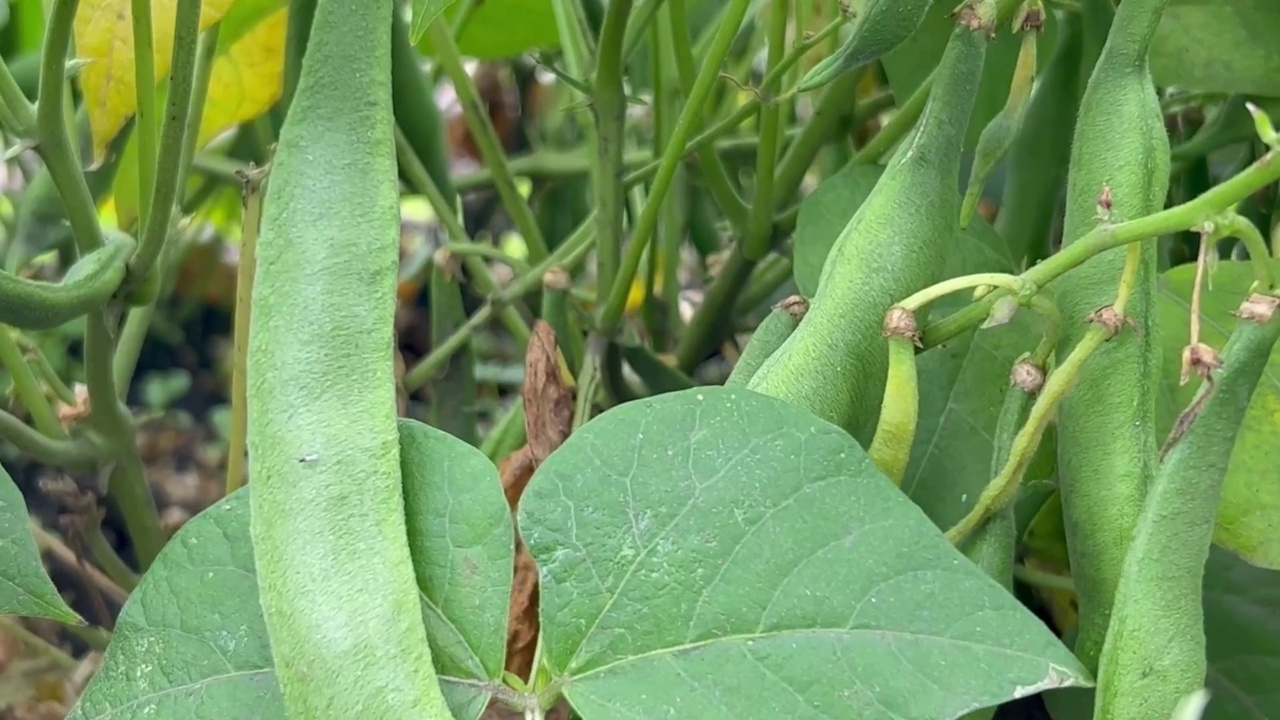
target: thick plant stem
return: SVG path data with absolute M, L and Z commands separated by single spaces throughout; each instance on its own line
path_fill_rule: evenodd
M 528 248 L 530 258 L 537 263 L 547 257 L 548 249 L 532 210 L 517 189 L 514 178 L 507 166 L 505 154 L 501 142 L 472 80 L 463 65 L 457 44 L 444 18 L 440 16 L 430 24 L 428 31 L 438 61 L 453 85 L 463 109 L 464 117 L 479 150 L 483 161 L 494 173 L 495 188 Z
M 165 116 L 162 128 L 158 158 L 152 158 L 154 171 L 150 178 L 150 201 L 141 203 L 140 214 L 142 220 L 139 246 L 130 264 L 130 272 L 125 283 L 125 292 L 143 282 L 154 268 L 168 235 L 175 200 L 184 178 L 180 176 L 188 129 L 188 121 L 196 79 L 200 28 L 201 0 L 178 0 Z M 139 127 L 140 150 L 146 139 L 145 128 Z M 139 154 L 139 170 L 149 162 Z
M 598 304 L 605 304 L 618 272 L 623 238 L 623 220 L 625 204 L 625 188 L 622 182 L 624 170 L 623 159 L 626 101 L 623 83 L 623 41 L 632 4 L 631 0 L 618 0 L 608 4 L 603 22 L 595 72 L 593 104 L 596 128 L 597 152 L 592 174 L 595 199 L 597 206 L 597 260 Z
M 97 311 L 86 316 L 85 345 L 86 381 L 91 409 L 90 422 L 111 447 L 115 466 L 111 472 L 107 491 L 122 513 L 142 573 L 148 569 L 164 545 L 164 535 L 159 523 L 157 507 L 145 476 L 145 471 L 135 444 L 135 424 L 127 408 L 122 404 L 115 384 L 111 359 L 113 347 L 107 311 Z
M 781 79 L 760 88 L 765 99 L 759 115 L 759 132 L 760 142 L 757 152 L 755 183 L 756 192 L 752 201 L 746 236 L 743 241 L 743 251 L 747 259 L 758 262 L 769 252 L 773 234 L 773 216 L 777 201 L 775 194 L 775 177 L 782 131 L 782 107 L 775 96 Z M 783 60 L 790 6 L 789 0 L 773 0 L 769 6 L 767 67 L 774 70 Z
M 79 255 L 85 255 L 103 245 L 103 235 L 98 222 L 96 206 L 77 158 L 77 153 L 67 126 L 66 104 L 62 101 L 66 83 L 65 65 L 75 16 L 79 4 L 78 0 L 54 0 L 50 14 L 42 53 L 39 97 L 36 110 L 37 151 L 45 162 L 55 186 L 63 201 Z
M 688 99 L 672 132 L 670 143 L 664 151 L 661 164 L 643 209 L 638 219 L 617 276 L 612 284 L 607 303 L 601 307 L 597 324 L 600 332 L 607 337 L 618 329 L 626 303 L 627 296 L 645 251 L 657 225 L 663 201 L 685 152 L 688 139 L 707 100 L 735 35 L 750 5 L 749 0 L 730 0 L 723 18 Z
M 146 218 L 150 217 L 157 170 L 159 131 L 154 54 L 154 33 L 151 9 L 151 0 L 130 0 L 134 58 L 134 74 L 136 98 L 135 137 L 138 145 L 139 217 Z M 174 51 L 178 51 L 179 47 L 175 33 Z
M 1037 287 L 1042 288 L 1102 252 L 1137 242 L 1149 241 L 1162 235 L 1188 230 L 1212 221 L 1233 206 L 1280 178 L 1280 154 L 1273 150 L 1266 153 L 1242 172 L 1189 201 L 1143 217 L 1114 224 L 1103 224 L 1090 231 L 1080 239 L 1022 273 L 1019 277 Z M 998 298 L 1007 294 L 1007 290 L 997 290 L 984 298 L 929 326 L 922 333 L 923 344 L 926 349 L 944 342 L 978 325 Z
M 36 377 L 25 360 L 14 336 L 14 330 L 6 326 L 0 326 L 0 364 L 9 374 L 18 397 L 26 408 L 39 432 L 50 438 L 61 438 L 65 436 L 55 414 Z
M 411 187 L 425 196 L 445 230 L 453 240 L 449 246 L 462 245 L 468 248 L 479 248 L 486 247 L 472 242 L 446 197 L 413 149 L 398 126 L 396 130 L 397 156 L 402 172 Z M 480 292 L 487 296 L 493 296 L 500 288 L 480 254 L 455 251 Z M 498 311 L 498 318 L 514 337 L 522 349 L 527 343 L 531 334 L 531 328 L 514 306 L 505 306 Z M 424 266 L 424 273 L 429 273 L 432 264 L 429 260 Z
M 744 236 L 747 232 L 747 208 L 736 190 L 718 154 L 707 145 L 695 147 L 691 143 L 687 149 L 695 153 L 704 182 L 734 231 Z M 670 31 L 670 39 L 680 84 L 686 94 L 691 93 L 696 82 L 697 67 L 690 44 L 690 37 L 684 0 L 667 0 L 667 6 L 662 12 Z M 780 76 L 780 72 L 766 73 L 766 86 L 775 83 Z
M 488 302 L 450 336 L 406 373 L 403 385 L 408 392 L 413 392 L 438 374 L 451 355 L 462 347 L 476 330 L 492 319 L 499 310 L 517 299 L 538 289 L 546 273 L 553 267 L 571 270 L 584 260 L 589 250 L 593 247 L 594 233 L 594 212 L 584 221 L 578 230 L 557 247 L 548 258 L 491 297 Z
M 234 317 L 230 431 L 225 487 L 225 494 L 229 495 L 245 484 L 245 466 L 247 454 L 247 356 L 251 309 L 252 289 L 256 266 L 256 250 L 262 206 L 262 195 L 269 168 L 252 168 L 242 176 L 242 217 L 240 254 L 237 271 Z

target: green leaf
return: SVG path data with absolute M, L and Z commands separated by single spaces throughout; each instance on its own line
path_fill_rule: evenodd
M 1256 565 L 1280 570 L 1280 496 L 1280 468 L 1275 461 L 1276 438 L 1280 436 L 1280 345 L 1274 351 L 1251 401 L 1233 450 L 1226 477 L 1214 537 L 1216 543 Z M 1160 279 L 1159 313 L 1161 342 L 1163 350 L 1161 394 L 1158 399 L 1157 433 L 1164 439 L 1180 411 L 1188 405 L 1198 386 L 1198 381 L 1179 387 L 1181 352 L 1189 340 L 1190 302 L 1195 270 L 1194 265 L 1184 265 L 1168 270 Z M 1248 292 L 1254 278 L 1249 262 L 1221 261 L 1209 276 L 1201 301 L 1201 340 L 1220 350 L 1235 322 L 1232 315 Z M 1280 272 L 1280 263 L 1272 264 Z
M 260 607 L 248 528 L 249 492 L 242 489 L 194 517 L 170 540 L 123 607 L 102 666 L 68 716 L 68 720 L 121 717 L 167 719 L 252 717 L 273 720 L 285 718 Z
M 456 1 L 454 0 L 413 0 L 412 17 L 410 28 L 410 42 L 416 45 L 422 38 L 430 24 L 451 5 Z
M 16 615 L 49 619 L 70 624 L 84 624 L 83 620 L 69 608 L 44 570 L 37 547 L 31 534 L 26 506 L 22 494 L 4 468 L 0 466 L 0 615 Z
M 918 357 L 920 418 L 903 489 L 943 529 L 961 518 L 990 478 L 991 438 L 1008 386 L 1008 374 L 1017 358 L 1036 344 L 1041 325 L 1028 311 L 1021 311 L 1008 324 L 963 335 Z M 850 165 L 821 183 L 800 207 L 793 254 L 796 283 L 802 293 L 811 297 L 816 291 L 823 264 L 835 240 L 874 187 L 884 169 L 877 165 Z M 982 217 L 975 217 L 968 229 L 958 230 L 951 247 L 945 278 L 985 272 L 1012 272 L 1015 262 L 1009 246 Z M 930 313 L 935 318 L 951 313 L 971 300 L 963 293 L 939 301 Z M 1047 477 L 1050 472 L 1042 470 L 1027 479 Z M 1044 442 L 1042 454 L 1054 446 Z
M 959 5 L 955 0 L 935 0 L 924 23 L 908 40 L 881 60 L 892 92 L 899 103 L 903 103 L 929 75 L 940 60 L 954 23 L 949 14 Z M 982 130 L 1005 104 L 1020 45 L 1020 38 L 1011 32 L 1009 23 L 1003 23 L 997 28 L 998 36 L 988 49 L 975 105 L 966 136 L 966 149 L 973 149 Z M 1055 15 L 1051 12 L 1045 14 L 1044 30 L 1038 39 L 1038 56 L 1045 58 L 1051 55 L 1057 36 Z
M 113 639 L 101 668 L 69 716 L 69 720 L 145 717 L 155 720 L 202 718 L 254 718 L 258 720 L 285 720 L 260 606 L 248 525 L 250 485 L 189 520 L 167 545 L 122 610 Z M 442 432 L 409 420 L 400 424 L 409 542 L 422 594 L 424 620 L 444 693 L 455 718 L 474 720 L 485 710 L 493 687 L 502 678 L 507 611 L 514 552 L 511 520 L 495 468 L 479 451 Z
M 1171 0 L 1164 12 L 1151 46 L 1150 60 L 1154 77 L 1161 86 L 1176 86 L 1184 90 L 1220 93 L 1237 93 L 1280 97 L 1280 48 L 1274 40 L 1280 35 L 1280 4 L 1270 0 Z
M 508 606 L 514 559 L 514 534 L 510 513 L 495 466 L 483 453 L 446 432 L 413 420 L 399 421 L 408 536 L 433 652 L 439 671 L 447 675 L 500 682 L 505 655 Z
M 457 40 L 460 54 L 483 61 L 506 59 L 537 49 L 551 50 L 559 47 L 559 37 L 553 9 L 553 0 L 502 0 L 502 2 L 453 2 L 443 13 L 450 23 L 455 23 L 460 12 L 470 7 L 470 15 Z M 424 54 L 432 54 L 432 48 L 428 37 L 417 44 Z
M 1274 680 L 1280 661 L 1280 616 L 1274 611 L 1280 604 L 1280 572 L 1253 567 L 1223 549 L 1213 547 L 1208 558 L 1204 583 L 1204 604 L 1208 668 L 1206 684 L 1211 695 L 1202 720 L 1274 720 L 1280 716 L 1280 686 Z M 1045 701 L 1054 720 L 1091 720 L 1093 712 L 1093 690 L 1069 689 L 1046 693 Z
M 846 433 L 787 403 L 741 389 L 706 386 L 620 405 L 582 427 L 540 467 L 521 500 L 520 530 L 540 568 L 544 662 L 583 717 L 755 717 L 765 708 L 778 717 L 850 717 L 935 720 L 1051 688 L 1088 684 L 1084 669 L 1038 619 L 952 547 L 927 518 L 876 470 L 866 454 Z

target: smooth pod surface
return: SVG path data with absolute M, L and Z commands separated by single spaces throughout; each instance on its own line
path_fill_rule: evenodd
M 251 496 L 251 531 L 262 609 L 286 709 L 293 718 L 449 718 L 432 666 L 406 533 L 393 376 L 393 323 L 399 223 L 392 119 L 389 0 L 318 0 L 298 85 L 281 130 L 269 182 L 258 246 L 248 358 L 248 435 Z

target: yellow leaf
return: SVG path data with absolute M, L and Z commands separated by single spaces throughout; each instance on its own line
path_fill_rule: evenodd
M 79 71 L 80 84 L 90 119 L 94 166 L 103 161 L 107 146 L 136 110 L 136 91 L 131 0 L 81 0 L 74 23 L 77 58 L 87 62 Z M 172 50 L 176 0 L 151 0 L 155 70 L 157 83 L 168 71 Z M 222 18 L 235 0 L 203 0 L 199 29 L 205 29 Z
M 254 119 L 267 111 L 281 96 L 283 81 L 284 49 L 287 30 L 287 8 L 281 8 L 267 17 L 224 51 L 220 47 L 210 77 L 210 83 L 197 144 L 201 148 L 219 134 L 241 123 Z
M 269 14 L 226 47 L 220 42 L 210 74 L 209 86 L 196 147 L 201 149 L 222 132 L 264 114 L 282 94 L 284 50 L 287 27 L 287 8 L 282 8 Z M 121 227 L 131 227 L 138 217 L 138 159 L 136 141 L 130 137 L 123 150 L 113 187 Z

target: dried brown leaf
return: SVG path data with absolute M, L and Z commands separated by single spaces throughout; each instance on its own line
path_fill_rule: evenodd
M 565 441 L 571 429 L 574 410 L 573 393 L 565 384 L 561 373 L 554 330 L 541 319 L 535 323 L 526 354 L 523 395 L 526 418 L 526 434 L 535 462 L 540 463 Z

